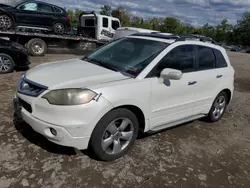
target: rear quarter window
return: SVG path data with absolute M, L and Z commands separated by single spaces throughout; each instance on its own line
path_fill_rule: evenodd
M 63 12 L 60 8 L 54 7 L 52 8 L 54 8 L 54 12 L 59 13 L 63 13 Z
M 228 66 L 226 61 L 223 55 L 220 50 L 214 49 L 214 53 L 216 58 L 216 68 L 223 68 Z

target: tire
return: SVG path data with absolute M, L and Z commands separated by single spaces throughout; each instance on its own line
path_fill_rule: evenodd
M 227 107 L 229 99 L 228 100 L 228 95 L 223 91 L 221 92 L 217 95 L 217 96 L 214 101 L 207 117 L 208 121 L 211 122 L 215 122 L 219 121 L 222 117 Z
M 89 146 L 96 158 L 103 161 L 112 161 L 124 156 L 133 145 L 137 137 L 139 127 L 137 118 L 130 110 L 121 108 L 122 109 L 117 109 L 109 112 L 98 122 L 92 134 L 90 141 Z M 128 125 L 121 127 L 123 121 L 125 123 L 122 125 Z M 122 128 L 125 127 L 125 129 Z M 103 141 L 106 140 L 106 142 Z
M 34 56 L 43 56 L 47 53 L 47 49 L 48 49 L 47 45 L 43 40 L 38 38 L 33 38 L 35 39 L 31 39 L 27 44 L 27 47 L 30 54 Z
M 65 28 L 64 24 L 57 22 L 59 23 L 55 23 L 53 26 L 53 32 L 56 34 L 61 34 L 61 35 L 65 33 Z
M 12 57 L 9 56 L 9 55 L 2 53 L 0 53 L 0 74 L 4 74 L 12 72 L 14 70 L 15 64 L 12 58 Z
M 13 26 L 13 21 L 11 17 L 5 14 L 1 14 L 0 17 L 0 29 L 7 30 L 12 28 Z

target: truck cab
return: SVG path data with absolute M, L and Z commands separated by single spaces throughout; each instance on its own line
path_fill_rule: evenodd
M 111 41 L 113 38 L 117 29 L 121 26 L 120 21 L 119 19 L 114 17 L 97 14 L 94 12 L 85 13 L 87 12 L 83 13 L 79 16 L 79 22 L 77 30 L 78 35 L 82 35 L 82 36 L 96 39 L 100 41 Z

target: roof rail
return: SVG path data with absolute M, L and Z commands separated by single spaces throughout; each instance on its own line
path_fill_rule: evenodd
M 130 36 L 138 36 L 149 37 L 158 38 L 162 39 L 175 40 L 175 42 L 181 41 L 192 40 L 197 40 L 203 42 L 211 42 L 213 44 L 217 44 L 212 38 L 203 36 L 201 35 L 190 34 L 188 35 L 177 35 L 165 33 L 158 32 L 154 32 L 146 33 L 141 32 L 133 34 Z
M 133 34 L 130 36 L 137 36 L 150 37 L 164 39 L 175 40 L 179 38 L 179 36 L 177 35 L 167 35 L 163 33 L 158 32 L 144 33 L 141 32 L 140 34 L 140 32 L 138 33 Z
M 204 42 L 210 42 L 214 44 L 217 44 L 212 38 L 199 35 L 190 34 L 190 35 L 183 36 L 179 36 L 181 37 L 177 39 L 176 42 L 179 41 L 193 40 L 191 39 L 195 40 L 198 40 Z

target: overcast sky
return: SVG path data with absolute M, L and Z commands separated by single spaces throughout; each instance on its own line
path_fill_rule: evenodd
M 231 24 L 235 24 L 241 16 L 244 11 L 250 11 L 250 0 L 126 0 L 122 1 L 116 0 L 40 0 L 45 1 L 64 7 L 72 9 L 78 8 L 84 10 L 92 10 L 99 11 L 101 6 L 107 4 L 116 7 L 120 5 L 128 9 L 130 9 L 133 14 L 146 18 L 151 17 L 158 17 L 173 16 L 179 19 L 183 22 L 189 23 L 195 26 L 199 26 L 208 23 L 213 25 L 219 23 L 223 18 L 227 18 Z M 0 2 L 3 1 L 5 0 L 0 0 Z

